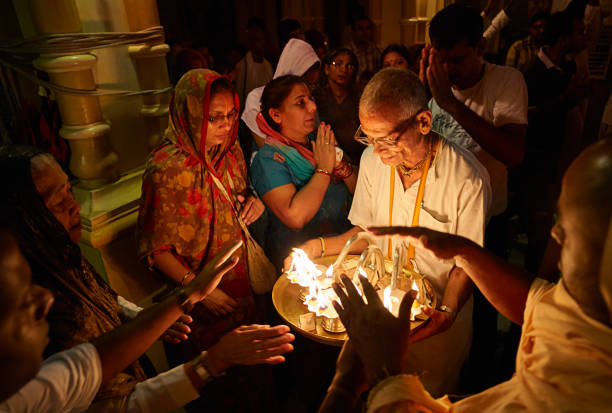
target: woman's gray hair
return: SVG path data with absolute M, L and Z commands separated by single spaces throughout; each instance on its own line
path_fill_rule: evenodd
M 407 69 L 385 68 L 376 73 L 367 84 L 361 96 L 359 107 L 360 112 L 369 113 L 379 113 L 391 109 L 396 112 L 400 121 L 406 120 L 415 115 L 419 110 L 427 108 L 429 99 L 425 87 L 415 73 Z

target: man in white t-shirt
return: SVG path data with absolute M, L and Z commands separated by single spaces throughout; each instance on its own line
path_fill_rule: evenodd
M 476 11 L 464 6 L 453 4 L 437 13 L 431 21 L 428 31 L 433 45 L 425 47 L 421 64 L 421 78 L 429 87 L 433 97 L 430 106 L 434 117 L 433 128 L 448 139 L 472 151 L 489 171 L 493 192 L 493 200 L 489 216 L 495 216 L 505 211 L 507 202 L 507 168 L 518 166 L 524 155 L 527 120 L 527 89 L 521 73 L 513 68 L 486 63 L 482 59 L 485 42 L 482 36 L 482 19 Z
M 424 49 L 420 70 L 421 79 L 428 85 L 433 97 L 429 104 L 434 118 L 432 128 L 446 138 L 473 152 L 489 172 L 492 190 L 492 203 L 487 217 L 489 221 L 485 237 L 487 248 L 504 257 L 507 249 L 507 220 L 503 213 L 507 208 L 508 167 L 515 167 L 520 164 L 524 156 L 527 126 L 527 89 L 522 74 L 514 68 L 484 62 L 482 56 L 486 42 L 483 36 L 483 22 L 478 12 L 466 6 L 452 4 L 436 14 L 430 22 L 429 33 L 432 44 Z M 497 313 L 477 290 L 475 294 L 474 338 L 472 352 L 472 365 L 477 371 L 476 377 L 485 377 L 494 354 Z
M 228 259 L 242 243 L 223 250 L 188 287 L 176 291 L 160 303 L 142 311 L 137 317 L 91 343 L 85 343 L 55 354 L 43 362 L 42 355 L 47 344 L 49 327 L 45 318 L 53 303 L 53 296 L 48 290 L 32 283 L 30 267 L 21 253 L 14 237 L 0 227 L 0 311 L 0 412 L 80 412 L 88 410 L 102 383 L 116 375 L 137 359 L 183 312 L 183 306 L 202 299 L 215 288 L 222 277 L 237 261 Z M 136 385 L 128 399 L 111 405 L 99 402 L 91 408 L 95 411 L 131 412 L 165 412 L 174 410 L 198 397 L 198 389 L 233 364 L 279 363 L 285 360 L 281 355 L 293 349 L 289 343 L 293 338 L 286 326 L 269 327 L 253 325 L 240 327 L 222 337 L 218 343 L 191 361 Z

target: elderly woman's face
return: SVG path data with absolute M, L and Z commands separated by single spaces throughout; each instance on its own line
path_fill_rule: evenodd
M 383 63 L 383 68 L 389 67 L 398 68 L 408 69 L 409 67 L 408 62 L 398 53 L 394 51 L 390 51 L 384 56 Z
M 213 95 L 210 101 L 207 132 L 205 145 L 207 149 L 213 146 L 223 144 L 229 138 L 237 118 L 238 113 L 234 106 L 234 97 L 229 91 L 223 90 Z
M 45 155 L 40 155 L 33 158 L 31 162 L 31 171 L 34 184 L 42 198 L 47 208 L 60 223 L 69 234 L 72 241 L 76 243 L 80 241 L 82 233 L 80 210 L 80 206 L 73 196 L 68 178 L 59 165 L 52 157 Z

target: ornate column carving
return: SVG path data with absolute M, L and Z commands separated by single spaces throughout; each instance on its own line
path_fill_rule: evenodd
M 166 43 L 145 43 L 147 44 L 129 45 L 128 50 L 134 64 L 140 86 L 143 90 L 167 88 L 170 84 L 166 60 L 166 55 L 170 49 Z M 164 131 L 167 126 L 170 95 L 170 92 L 164 94 L 144 95 L 142 99 L 141 115 L 146 118 L 146 132 L 148 149 L 152 149 L 160 143 Z M 124 3 L 129 25 L 131 31 L 137 31 L 160 25 L 156 0 L 125 0 Z
M 71 150 L 70 169 L 73 174 L 80 179 L 79 185 L 93 189 L 118 178 L 117 168 L 118 156 L 112 149 L 109 138 L 110 126 L 104 121 L 98 98 L 94 96 L 78 95 L 56 92 L 56 96 L 62 120 L 61 136 L 68 140 Z M 94 55 L 85 52 L 68 54 L 43 54 L 33 62 L 35 67 L 48 73 L 51 81 L 58 85 L 84 90 L 96 90 L 96 85 L 93 74 L 97 59 Z M 59 0 L 52 2 L 41 0 L 30 0 L 30 8 L 36 30 L 41 34 L 81 32 L 81 25 L 77 9 L 73 0 Z

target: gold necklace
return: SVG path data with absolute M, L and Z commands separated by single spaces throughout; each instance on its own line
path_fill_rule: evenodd
M 433 144 L 434 143 L 430 144 L 424 156 L 416 165 L 409 169 L 404 165 L 402 164 L 398 165 L 398 170 L 402 175 L 408 177 L 406 178 L 410 178 L 412 174 L 419 170 L 424 164 L 426 160 L 429 156 L 432 150 Z

